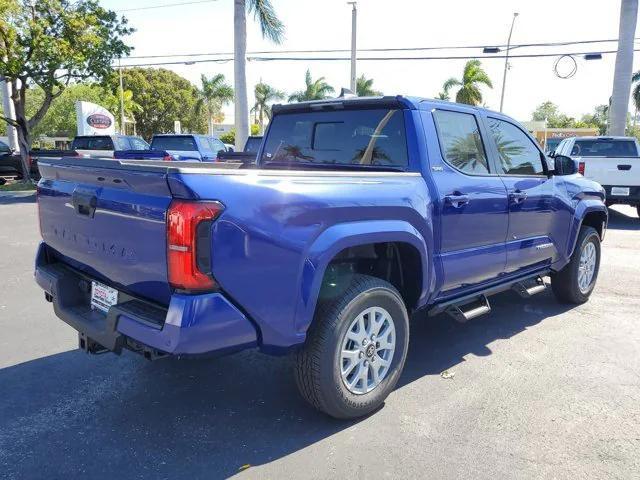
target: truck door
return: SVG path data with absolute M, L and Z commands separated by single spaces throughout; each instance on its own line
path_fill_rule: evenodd
M 508 209 L 506 189 L 500 177 L 492 170 L 481 133 L 478 119 L 471 109 L 469 113 L 438 108 L 432 111 L 438 142 L 430 146 L 430 172 L 438 190 L 440 221 L 440 258 L 443 271 L 443 284 L 439 290 L 444 294 L 453 294 L 493 279 L 503 273 L 506 259 L 505 242 L 508 225 Z M 425 125 L 431 119 L 425 118 Z
M 488 116 L 486 121 L 491 140 L 490 151 L 497 169 L 506 187 L 509 205 L 509 225 L 506 244 L 506 273 L 513 273 L 550 264 L 558 255 L 558 239 L 563 237 L 568 225 L 555 225 L 564 216 L 555 214 L 555 210 L 561 210 L 555 203 L 557 198 L 554 178 L 549 176 L 544 154 L 532 138 L 517 125 L 506 120 Z

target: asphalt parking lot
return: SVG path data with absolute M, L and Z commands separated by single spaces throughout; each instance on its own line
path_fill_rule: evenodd
M 381 410 L 360 422 L 338 422 L 309 409 L 297 393 L 288 359 L 248 352 L 213 360 L 165 360 L 151 363 L 133 354 L 90 356 L 78 351 L 75 332 L 57 319 L 32 278 L 32 262 L 39 235 L 33 196 L 14 199 L 0 198 L 0 477 L 14 479 L 130 478 L 153 479 L 211 479 L 237 475 L 241 478 L 530 478 L 638 478 L 640 466 L 640 221 L 631 208 L 616 207 L 612 212 L 598 284 L 590 302 L 575 309 L 559 304 L 546 292 L 526 301 L 509 292 L 494 298 L 492 315 L 459 326 L 445 317 L 413 318 L 409 356 L 400 384 Z M 440 374 L 447 369 L 454 377 L 445 379 Z

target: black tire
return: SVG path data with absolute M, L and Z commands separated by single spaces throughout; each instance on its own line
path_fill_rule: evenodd
M 407 355 L 409 336 L 409 321 L 407 311 L 401 295 L 391 284 L 378 278 L 364 275 L 354 275 L 350 286 L 339 297 L 320 303 L 316 309 L 314 320 L 308 331 L 306 343 L 296 354 L 295 379 L 302 396 L 315 408 L 333 417 L 340 419 L 349 419 L 364 416 L 378 409 L 394 388 L 402 372 Z M 341 377 L 341 361 L 339 357 L 347 330 L 358 315 L 366 309 L 375 306 L 384 308 L 391 316 L 395 329 L 395 349 L 388 372 L 379 384 L 368 393 L 356 394 L 348 390 Z
M 597 281 L 601 257 L 600 238 L 597 232 L 594 228 L 587 226 L 582 226 L 576 243 L 576 246 L 569 262 L 562 270 L 553 275 L 551 284 L 553 292 L 558 300 L 565 303 L 581 304 L 586 302 L 589 298 Z M 578 279 L 581 253 L 589 242 L 595 245 L 596 261 L 593 277 L 588 287 L 584 291 L 579 288 Z

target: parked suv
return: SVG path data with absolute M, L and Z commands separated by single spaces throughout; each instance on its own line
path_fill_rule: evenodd
M 499 113 L 455 103 L 401 97 L 347 98 L 273 106 L 274 115 L 257 156 L 256 168 L 229 169 L 213 164 L 174 162 L 123 162 L 95 159 L 60 159 L 41 164 L 42 179 L 37 187 L 42 241 L 37 254 L 35 277 L 59 317 L 78 331 L 80 347 L 90 352 L 133 350 L 148 358 L 227 353 L 256 347 L 269 354 L 296 354 L 295 377 L 303 398 L 320 410 L 338 418 L 355 418 L 376 410 L 393 389 L 402 373 L 409 342 L 409 315 L 420 309 L 432 315 L 445 312 L 461 323 L 490 312 L 489 295 L 511 289 L 526 298 L 544 290 L 549 282 L 559 300 L 576 304 L 588 301 L 596 282 L 607 218 L 603 187 L 577 174 L 574 161 L 548 161 L 535 140 L 516 121 Z

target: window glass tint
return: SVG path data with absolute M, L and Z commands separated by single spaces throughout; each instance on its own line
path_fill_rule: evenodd
M 547 138 L 545 151 L 548 152 L 555 152 L 553 151 L 559 152 L 560 150 L 560 145 L 565 141 L 559 138 Z
M 6 144 L 5 143 L 0 141 L 0 152 L 2 153 L 6 153 L 10 152 L 10 147 Z
M 271 162 L 370 165 L 407 167 L 408 159 L 403 114 L 400 110 L 350 110 L 285 114 L 276 116 L 272 122 L 263 153 L 263 162 Z
M 500 120 L 489 118 L 488 121 L 490 131 L 496 143 L 499 155 L 499 166 L 504 174 L 513 175 L 541 175 L 545 173 L 540 152 L 530 138 L 521 130 L 513 124 Z
M 440 110 L 435 110 L 434 117 L 438 132 L 440 144 L 446 161 L 457 169 L 470 174 L 484 174 L 489 173 L 487 158 L 479 131 L 478 125 L 474 116 L 470 114 Z
M 570 155 L 575 156 L 593 157 L 594 156 L 625 157 L 630 157 L 637 156 L 638 154 L 635 142 L 631 140 L 597 139 L 582 140 L 578 139 L 575 142 Z
M 72 147 L 73 149 L 94 150 L 114 150 L 114 146 L 111 137 L 105 136 L 87 136 L 83 137 L 76 137 L 73 142 Z
M 153 138 L 151 145 L 151 149 L 158 150 L 183 151 L 198 151 L 194 138 L 191 136 L 158 136 Z
M 127 137 L 129 138 L 130 148 L 136 150 L 147 150 L 150 148 L 148 143 L 141 138 L 137 137 Z

